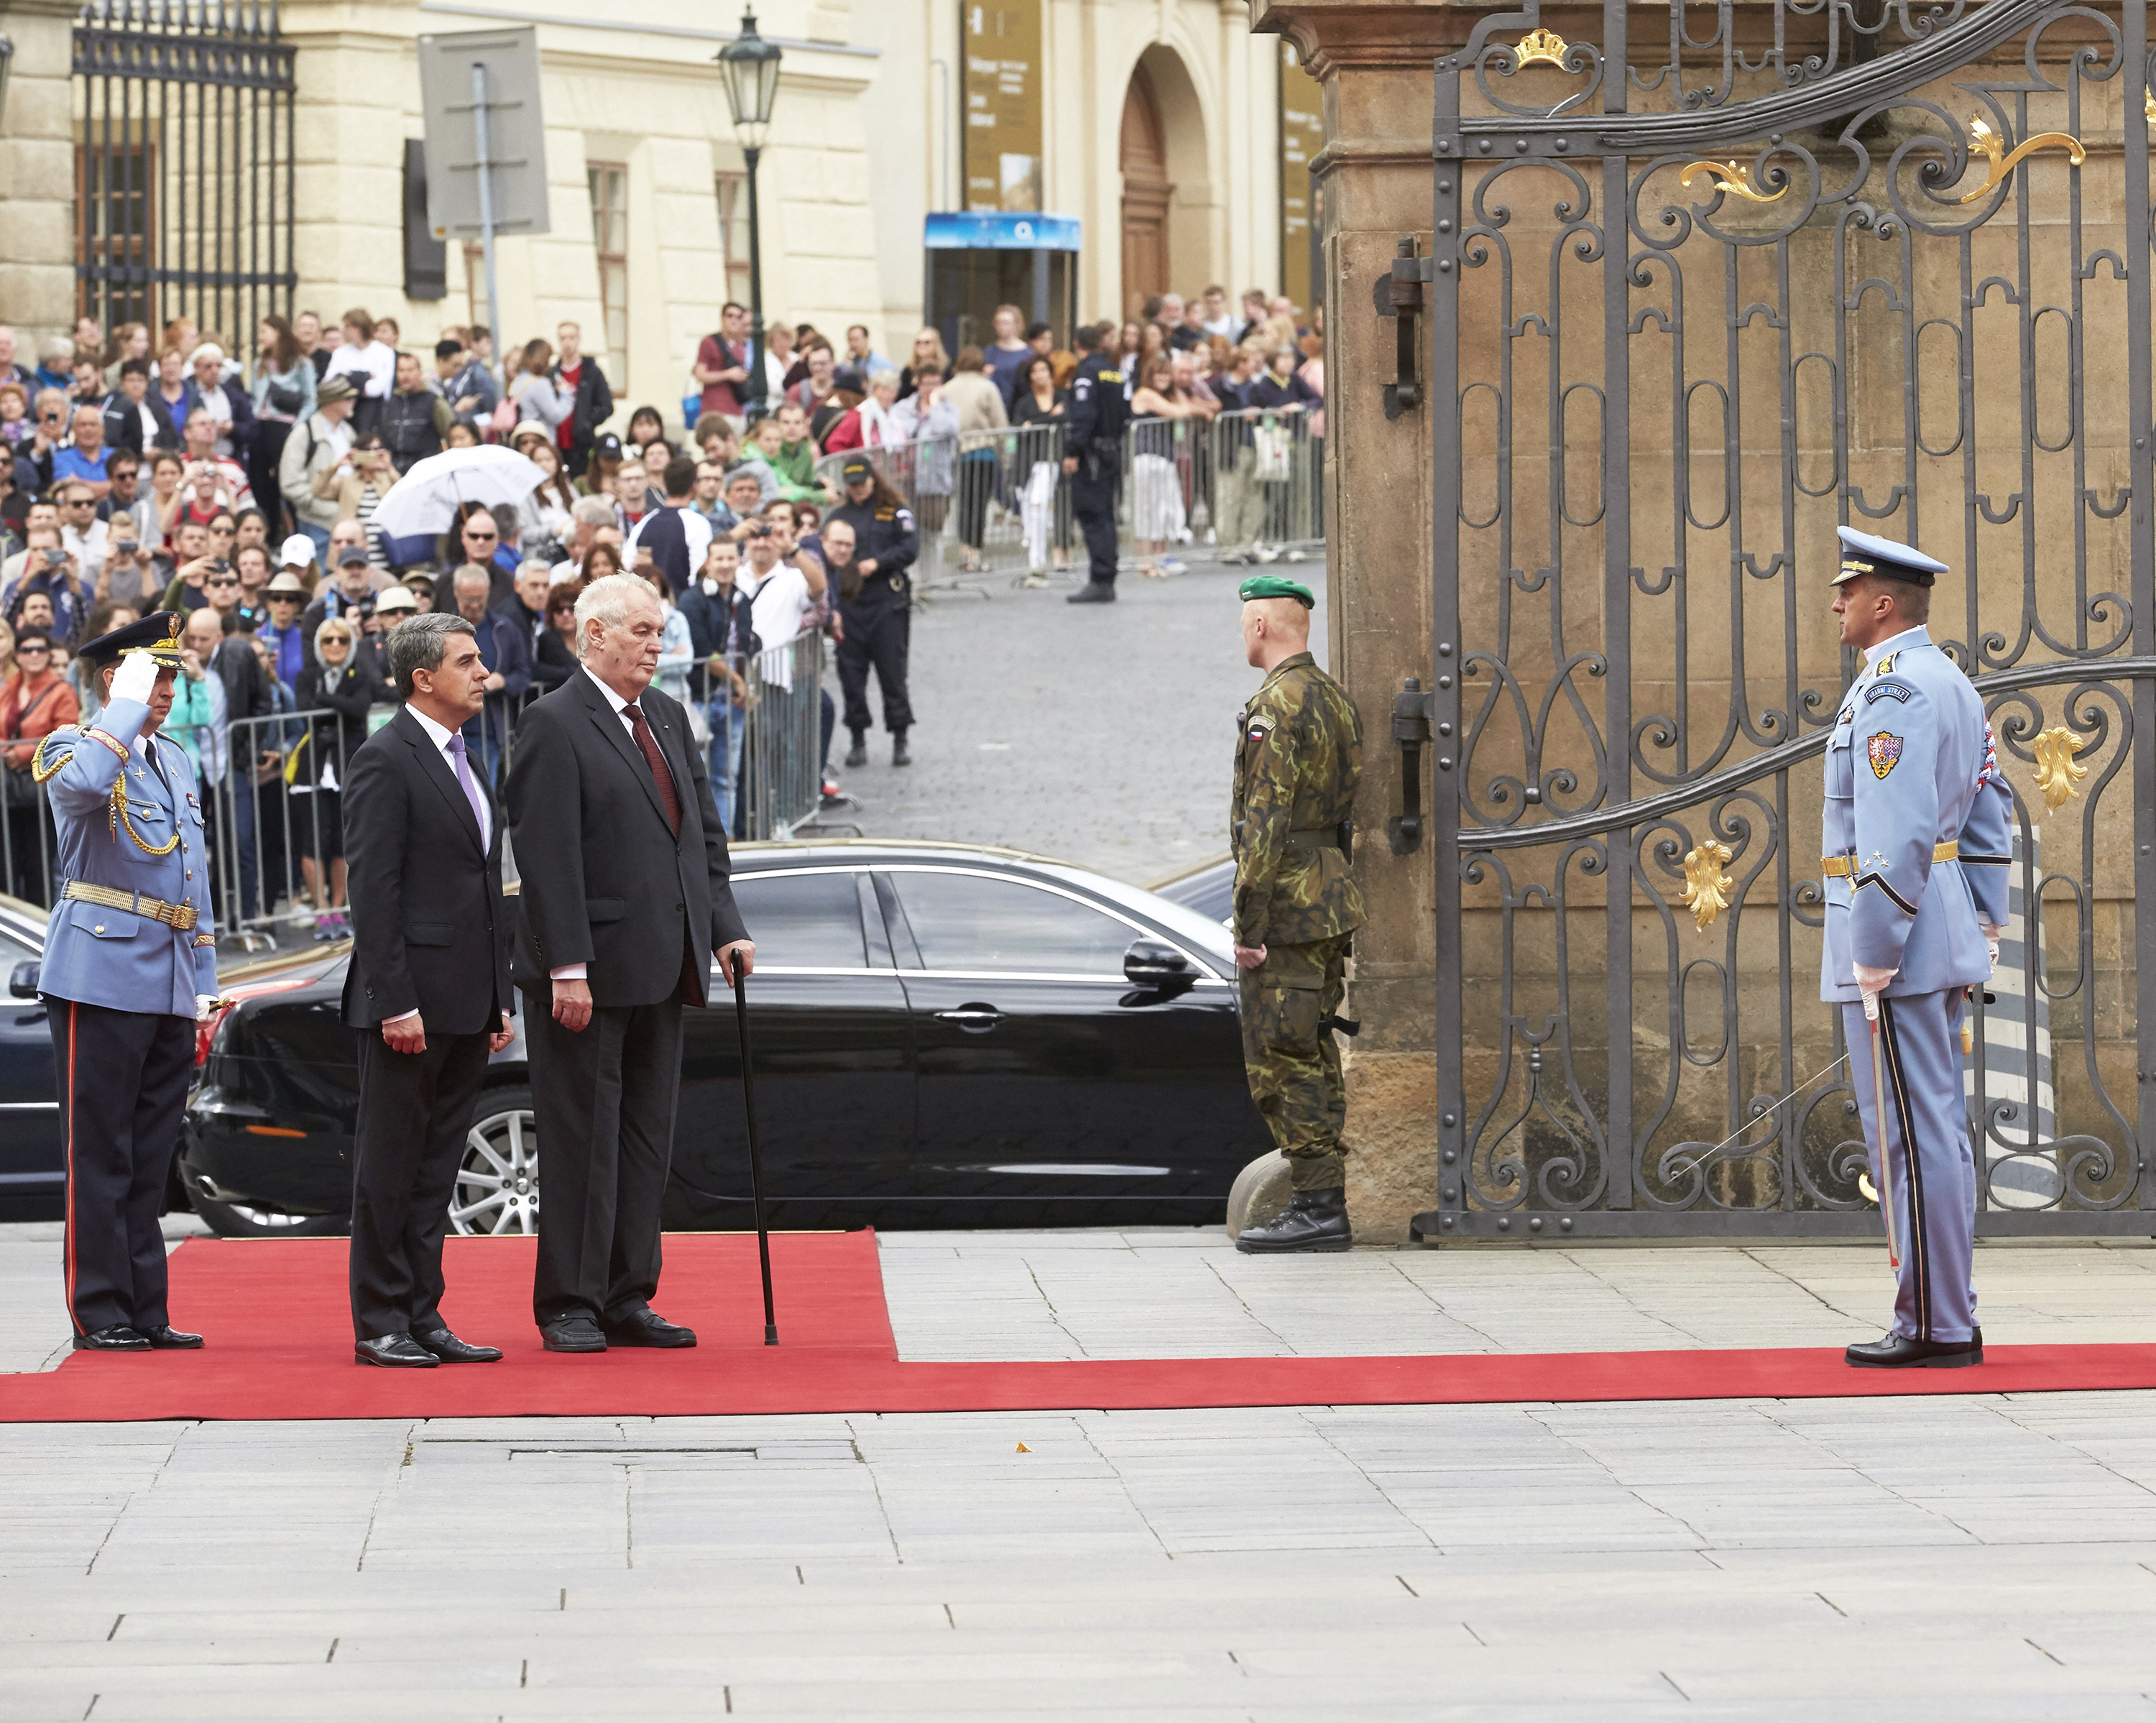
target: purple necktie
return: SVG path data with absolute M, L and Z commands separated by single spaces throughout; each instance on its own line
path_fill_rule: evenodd
M 454 775 L 471 808 L 478 824 L 483 851 L 490 841 L 488 818 L 485 802 L 469 767 L 465 740 L 460 733 L 453 733 L 447 745 L 454 762 Z

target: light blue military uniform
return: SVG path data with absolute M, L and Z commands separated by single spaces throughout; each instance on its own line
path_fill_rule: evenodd
M 1821 997 L 1842 1006 L 1853 1082 L 1882 1201 L 1892 1204 L 1901 1258 L 1893 1332 L 1919 1341 L 1966 1342 L 1976 1325 L 1971 1269 L 1976 1185 L 1964 1098 L 1960 1033 L 1967 990 L 1986 982 L 1991 969 L 1984 928 L 2006 921 L 2011 792 L 1997 772 L 1994 743 L 1979 695 L 1966 674 L 1916 626 L 1876 645 L 1840 706 L 1826 755 L 1822 856 L 1826 901 Z M 1880 1003 L 1889 1165 L 1881 1177 L 1870 1029 L 1852 965 L 1893 972 Z M 1843 528 L 1843 580 L 1885 567 L 1943 572 L 1943 566 L 1913 550 Z
M 38 746 L 32 772 L 46 787 L 56 826 L 59 880 L 39 978 L 54 1045 L 67 1162 L 64 1288 L 76 1347 L 119 1351 L 200 1347 L 203 1340 L 170 1326 L 166 1253 L 158 1223 L 192 1071 L 198 996 L 216 993 L 216 957 L 208 861 L 195 773 L 182 747 L 157 735 L 140 736 L 151 708 L 140 699 L 114 699 L 89 724 L 54 732 Z M 84 645 L 84 662 L 95 667 L 145 652 L 161 671 L 178 671 L 177 617 L 161 613 Z
M 128 910 L 88 901 L 59 901 L 53 912 L 40 973 L 39 991 L 55 997 L 134 1013 L 157 1012 L 195 1019 L 197 996 L 217 992 L 215 941 L 203 818 L 193 767 L 181 746 L 159 734 L 136 746 L 148 707 L 137 700 L 107 704 L 89 727 L 55 731 L 38 751 L 38 770 L 54 769 L 46 784 L 56 825 L 58 878 L 138 894 L 145 899 L 195 907 L 196 925 L 182 931 Z M 124 772 L 125 807 L 114 798 Z M 162 777 L 146 754 L 155 748 Z

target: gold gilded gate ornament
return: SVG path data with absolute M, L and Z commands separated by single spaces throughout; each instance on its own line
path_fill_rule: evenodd
M 1766 203 L 1779 200 L 1789 189 L 1786 181 L 1780 188 L 1770 193 L 1760 192 L 1753 185 L 1748 169 L 1734 160 L 1724 163 L 1702 160 L 1688 164 L 1680 173 L 1679 186 L 1688 188 L 1696 176 L 1711 176 L 1716 189 L 1756 203 Z
M 2003 140 L 1981 115 L 1973 115 L 1969 122 L 1968 132 L 1970 146 L 1984 154 L 1989 163 L 1988 175 L 1981 185 L 1957 200 L 1964 206 L 1979 200 L 1999 185 L 2010 170 L 2030 154 L 2046 149 L 2063 149 L 2071 166 L 2079 167 L 2086 161 L 2086 149 L 2079 140 L 2064 132 L 2045 132 L 2030 136 L 2009 153 L 2005 151 Z
M 2034 739 L 2032 749 L 2036 765 L 2038 786 L 2049 808 L 2056 811 L 2065 801 L 2078 795 L 2073 785 L 2088 775 L 2090 768 L 2077 762 L 2074 756 L 2087 745 L 2085 738 L 2062 724 L 2043 731 Z
M 1730 902 L 1736 881 L 1726 870 L 1726 864 L 1733 859 L 1733 851 L 1727 845 L 1712 839 L 1687 852 L 1683 859 L 1686 883 L 1679 904 L 1693 910 L 1697 931 L 1706 931 Z
M 1563 60 L 1569 49 L 1569 44 L 1547 28 L 1539 28 L 1526 34 L 1512 49 L 1514 72 L 1532 64 L 1544 63 L 1565 70 Z

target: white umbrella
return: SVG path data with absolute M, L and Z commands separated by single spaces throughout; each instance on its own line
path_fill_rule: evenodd
M 491 508 L 515 509 L 532 493 L 546 476 L 536 464 L 522 454 L 500 446 L 475 446 L 451 449 L 417 462 L 382 498 L 372 520 L 384 536 L 404 536 L 449 531 L 461 505 L 476 502 Z

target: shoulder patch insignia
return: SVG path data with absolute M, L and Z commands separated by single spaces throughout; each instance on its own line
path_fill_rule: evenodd
M 1260 715 L 1250 719 L 1247 736 L 1250 742 L 1262 744 L 1276 726 L 1276 720 L 1269 716 Z
M 1891 653 L 1881 658 L 1873 668 L 1873 674 L 1882 676 L 1891 674 L 1898 654 Z
M 1104 370 L 1098 373 L 1100 382 L 1119 384 L 1125 381 L 1120 370 Z
M 1865 696 L 1866 705 L 1883 697 L 1905 703 L 1912 697 L 1915 690 L 1907 685 L 1896 681 L 1882 680 L 1875 683 L 1867 689 Z
M 1887 777 L 1902 756 L 1904 746 L 1903 739 L 1882 731 L 1871 736 L 1867 741 L 1867 756 L 1876 777 L 1882 781 Z

